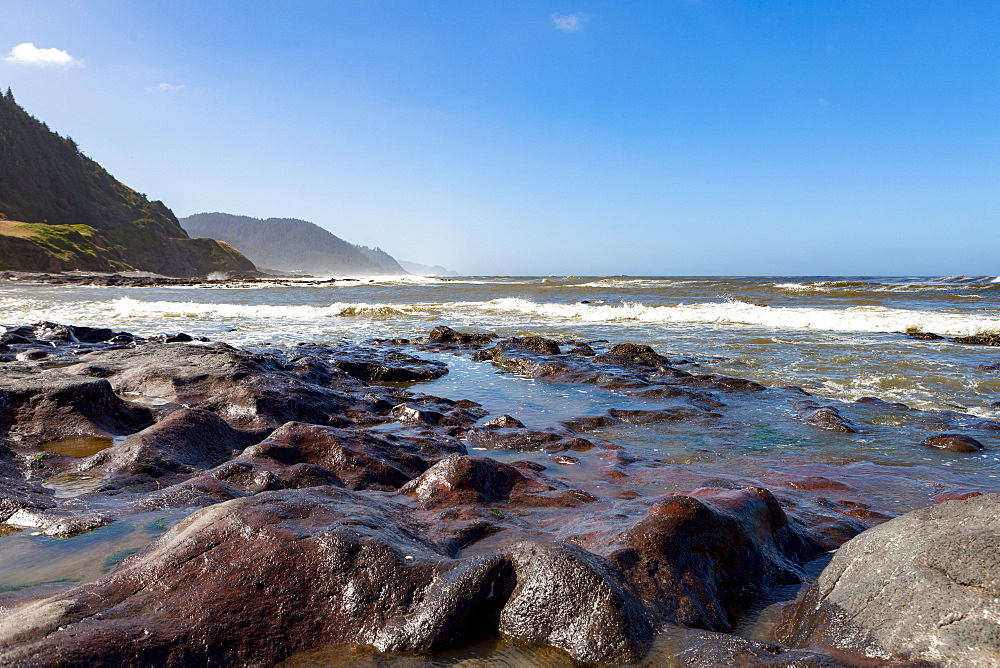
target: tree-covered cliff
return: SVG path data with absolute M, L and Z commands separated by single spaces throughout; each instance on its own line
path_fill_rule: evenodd
M 243 272 L 255 270 L 253 263 L 227 244 L 189 238 L 169 209 L 160 201 L 152 201 L 115 179 L 96 162 L 81 153 L 73 139 L 59 135 L 21 109 L 9 89 L 0 98 L 0 269 L 35 271 L 89 270 L 104 271 L 140 270 L 175 276 L 203 276 L 215 272 Z

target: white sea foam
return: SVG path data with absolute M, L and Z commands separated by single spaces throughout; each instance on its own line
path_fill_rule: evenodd
M 918 330 L 958 336 L 1000 332 L 1000 316 L 970 315 L 864 306 L 841 309 L 831 309 L 759 306 L 740 301 L 683 304 L 675 306 L 647 306 L 640 303 L 625 302 L 618 306 L 583 304 L 554 304 L 538 303 L 518 298 L 503 298 L 489 301 L 482 307 L 494 311 L 596 322 L 635 321 L 650 323 L 749 325 L 780 329 L 805 329 L 835 331 L 884 332 Z
M 137 315 L 156 315 L 160 317 L 174 317 L 240 319 L 277 319 L 310 321 L 322 318 L 357 316 L 376 317 L 398 315 L 424 310 L 418 305 L 363 303 L 334 303 L 327 306 L 291 305 L 241 304 L 159 301 L 150 302 L 125 297 L 113 301 L 112 310 L 117 315 L 127 317 Z
M 580 288 L 649 288 L 653 289 L 658 288 L 666 288 L 681 285 L 693 284 L 699 282 L 692 280 L 661 279 L 645 278 L 624 278 L 605 278 L 572 286 Z

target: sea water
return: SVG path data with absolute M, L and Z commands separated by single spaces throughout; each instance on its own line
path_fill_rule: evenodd
M 182 331 L 239 346 L 270 345 L 422 336 L 439 324 L 508 336 L 530 334 L 566 339 L 646 342 L 668 357 L 698 362 L 705 371 L 752 379 L 767 385 L 796 385 L 822 397 L 851 401 L 866 395 L 906 403 L 914 408 L 957 410 L 988 418 L 1000 418 L 1000 371 L 980 369 L 1000 361 L 1000 349 L 938 341 L 912 340 L 901 333 L 921 331 L 952 337 L 1000 332 L 1000 279 L 992 277 L 888 278 L 856 277 L 498 277 L 440 278 L 408 277 L 321 281 L 303 279 L 176 287 L 34 286 L 6 285 L 0 289 L 0 323 L 19 324 L 48 320 L 62 323 L 110 327 L 143 335 L 169 331 Z
M 533 334 L 563 340 L 646 343 L 688 371 L 741 377 L 774 387 L 797 386 L 819 403 L 834 402 L 859 428 L 859 434 L 831 432 L 800 422 L 793 405 L 803 395 L 792 390 L 725 396 L 724 421 L 610 426 L 585 435 L 618 443 L 640 456 L 623 479 L 540 452 L 477 452 L 506 460 L 535 458 L 548 472 L 605 499 L 624 498 L 622 492 L 645 497 L 688 490 L 715 476 L 790 492 L 826 478 L 849 490 L 845 494 L 890 515 L 927 505 L 941 492 L 1000 491 L 1000 432 L 975 432 L 989 449 L 971 454 L 941 452 L 918 444 L 942 425 L 1000 419 L 1000 369 L 1000 348 L 909 338 L 907 332 L 933 332 L 946 337 L 1000 333 L 1000 279 L 993 277 L 501 277 L 433 278 L 408 276 L 358 279 L 285 279 L 182 286 L 128 287 L 3 284 L 0 288 L 0 324 L 15 325 L 45 321 L 111 328 L 143 335 L 182 332 L 249 348 L 423 337 L 437 324 L 507 337 Z M 480 402 L 494 416 L 507 412 L 537 429 L 616 408 L 656 408 L 656 403 L 600 388 L 519 377 L 460 353 L 415 352 L 447 362 L 451 373 L 439 379 L 410 385 L 413 391 Z M 182 512 L 122 523 L 65 540 L 26 533 L 4 536 L 6 557 L 0 560 L 0 592 L 46 582 L 80 582 L 101 574 L 184 516 Z M 451 665 L 466 659 L 537 665 L 570 665 L 559 651 L 485 644 L 434 658 L 433 665 Z M 295 665 L 376 665 L 379 658 L 333 648 L 298 656 Z M 866 395 L 909 405 L 915 412 L 853 402 Z M 752 614 L 737 632 L 760 637 Z

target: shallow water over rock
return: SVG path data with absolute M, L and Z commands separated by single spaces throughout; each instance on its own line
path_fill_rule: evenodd
M 95 454 L 113 445 L 114 439 L 106 437 L 86 436 L 78 436 L 59 439 L 44 443 L 40 446 L 44 451 L 76 458 L 84 458 Z

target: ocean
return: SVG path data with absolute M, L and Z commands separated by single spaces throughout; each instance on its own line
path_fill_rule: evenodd
M 718 420 L 648 424 L 614 424 L 589 431 L 587 437 L 622 446 L 628 454 L 608 469 L 601 450 L 592 455 L 493 450 L 481 453 L 506 461 L 532 459 L 548 468 L 549 473 L 604 500 L 646 498 L 726 483 L 767 487 L 809 519 L 809 507 L 836 507 L 871 523 L 953 496 L 1000 491 L 1000 360 L 999 348 L 953 342 L 950 338 L 1000 332 L 1000 278 L 994 277 L 519 277 L 496 276 L 441 278 L 407 276 L 354 279 L 284 279 L 151 287 L 130 287 L 0 284 L 0 324 L 15 325 L 44 321 L 111 328 L 144 336 L 181 332 L 252 349 L 308 343 L 362 343 L 374 339 L 420 339 L 437 325 L 507 336 L 539 335 L 557 340 L 649 344 L 680 370 L 748 379 L 777 389 L 773 392 L 725 393 Z M 545 381 L 506 372 L 463 351 L 441 352 L 413 345 L 406 352 L 447 362 L 450 372 L 437 380 L 408 384 L 411 391 L 479 402 L 493 417 L 508 413 L 531 427 L 544 428 L 611 409 L 661 408 L 664 400 L 588 385 Z M 156 537 L 139 518 L 66 540 L 30 535 L 7 536 L 0 562 L 0 591 L 55 581 L 85 581 L 105 573 L 114 554 L 132 552 Z M 491 644 L 437 657 L 433 665 L 450 665 L 465 658 L 481 657 L 535 665 L 565 665 L 565 657 Z M 856 433 L 833 432 L 802 421 L 800 404 L 803 399 L 832 406 L 856 427 Z M 987 449 L 974 453 L 951 453 L 920 444 L 931 434 L 955 431 L 974 435 Z M 735 633 L 767 641 L 772 623 L 765 599 L 739 622 Z M 368 665 L 354 654 L 335 648 L 297 657 L 290 665 Z M 489 538 L 467 549 L 466 554 L 497 549 Z M 678 652 L 667 637 L 656 651 L 669 658 Z M 924 341 L 906 334 L 930 331 L 945 338 Z M 185 513 L 156 515 L 171 525 Z M 795 594 L 777 591 L 775 601 Z
M 979 369 L 1000 361 L 1000 349 L 938 341 L 912 340 L 901 333 L 920 331 L 953 337 L 1000 332 L 1000 278 L 959 276 L 932 278 L 818 277 L 512 277 L 492 276 L 459 278 L 408 277 L 318 281 L 305 279 L 176 287 L 0 286 L 0 321 L 11 325 L 41 321 L 112 327 L 142 335 L 178 330 L 239 346 L 274 345 L 423 336 L 437 324 L 507 336 L 533 334 L 559 339 L 600 339 L 647 343 L 663 354 L 697 362 L 708 372 L 737 376 L 770 385 L 796 385 L 823 398 L 850 401 L 869 395 L 919 408 L 962 411 L 982 417 L 1000 418 L 1000 372 Z
M 813 395 L 814 400 L 852 404 L 862 397 L 874 397 L 924 411 L 919 419 L 854 416 L 871 423 L 857 439 L 795 423 L 787 400 L 747 402 L 745 421 L 759 431 L 722 437 L 677 430 L 629 429 L 607 434 L 613 441 L 659 452 L 701 450 L 702 468 L 732 471 L 747 465 L 742 453 L 805 457 L 809 461 L 843 458 L 898 467 L 926 466 L 971 472 L 989 490 L 1000 467 L 993 450 L 972 457 L 934 452 L 911 445 L 926 435 L 927 419 L 940 419 L 943 428 L 956 420 L 1000 419 L 1000 370 L 986 368 L 1000 364 L 1000 348 L 907 337 L 906 332 L 931 332 L 950 338 L 1000 332 L 1000 277 L 766 277 L 494 276 L 443 278 L 407 276 L 352 279 L 287 279 L 161 287 L 23 286 L 4 284 L 0 291 L 0 324 L 21 324 L 42 321 L 108 327 L 146 336 L 166 332 L 179 332 L 245 347 L 424 337 L 436 325 L 509 337 L 533 334 L 555 339 L 643 343 L 698 372 L 745 378 L 769 386 L 795 386 Z M 447 361 L 451 372 L 441 379 L 412 388 L 420 392 L 479 401 L 494 415 L 508 413 L 538 428 L 636 402 L 590 386 L 577 387 L 515 377 L 464 355 L 417 353 Z M 910 495 L 903 480 L 878 491 L 895 510 L 904 511 L 927 503 L 926 495 Z

